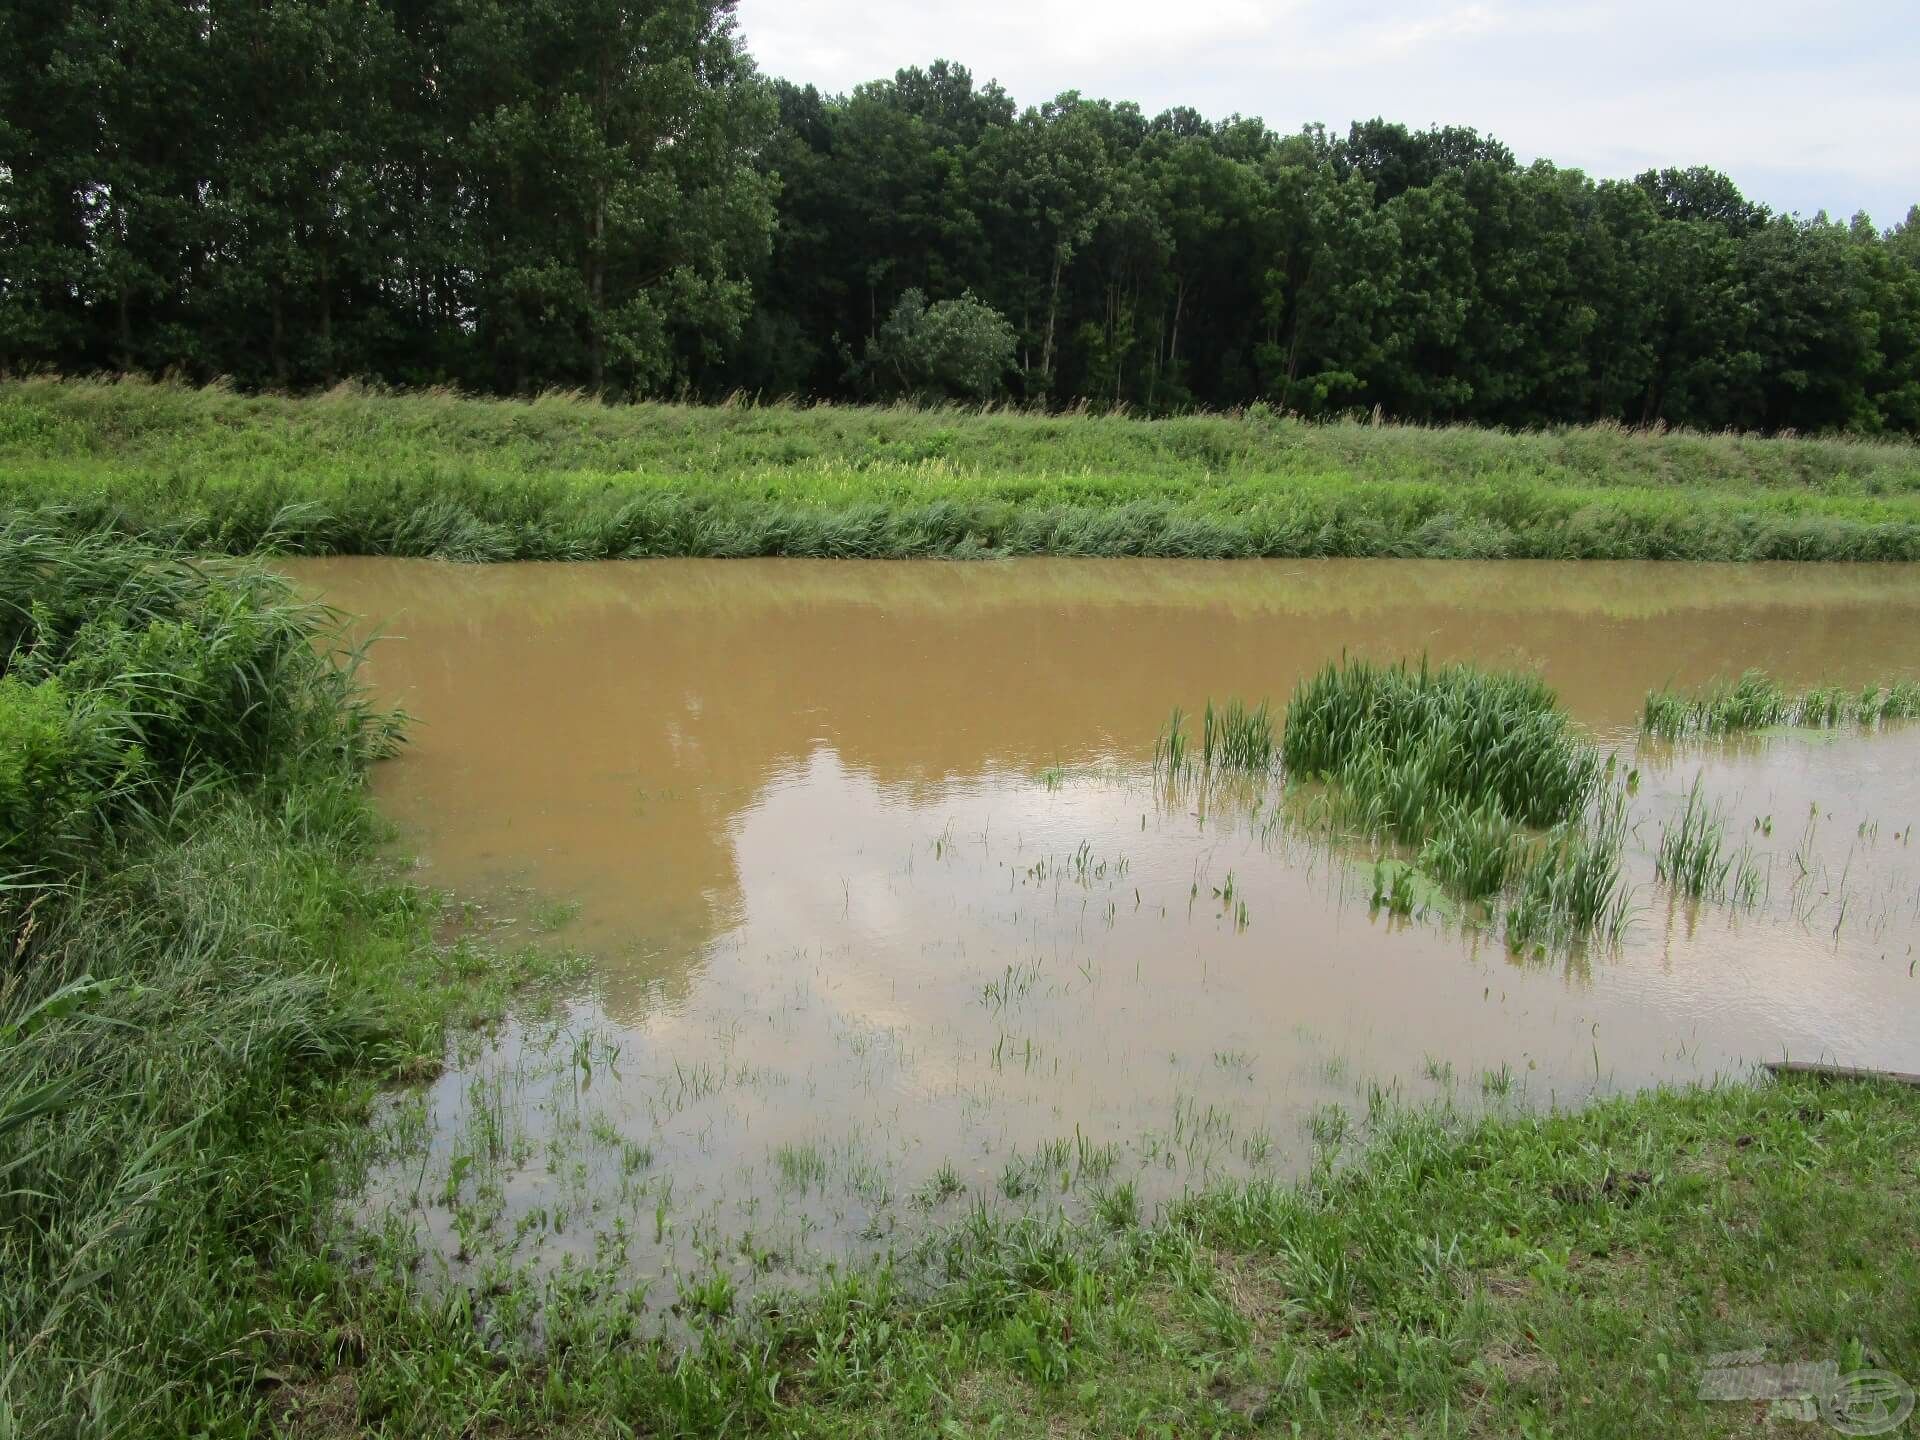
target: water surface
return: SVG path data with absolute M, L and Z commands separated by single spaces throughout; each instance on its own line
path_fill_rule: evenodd
M 1731 747 L 1639 750 L 1634 732 L 1644 691 L 1765 667 L 1786 684 L 1858 683 L 1920 673 L 1920 569 L 1409 561 L 1024 561 L 990 564 L 689 560 L 477 567 L 345 558 L 288 564 L 301 583 L 385 632 L 368 669 L 379 695 L 417 717 L 411 745 L 376 775 L 376 793 L 432 884 L 490 903 L 497 914 L 592 955 L 590 974 L 557 1022 L 522 1021 L 464 1054 L 424 1099 L 436 1175 L 475 1154 L 443 1205 L 440 1181 L 388 1175 L 381 1196 L 411 1203 L 448 1253 L 595 1257 L 642 1281 L 722 1260 L 756 1273 L 876 1246 L 972 1204 L 1089 1206 L 1124 1184 L 1143 1207 L 1221 1175 L 1295 1169 L 1370 1105 L 1452 1096 L 1464 1103 L 1575 1102 L 1594 1092 L 1730 1073 L 1783 1054 L 1920 1070 L 1920 876 L 1907 841 L 1920 809 L 1920 732 L 1772 737 Z M 1630 856 L 1637 918 L 1617 950 L 1545 961 L 1511 958 L 1496 934 L 1435 917 L 1408 922 L 1370 914 L 1367 858 L 1335 855 L 1273 820 L 1273 795 L 1169 796 L 1147 773 L 1154 737 L 1171 707 L 1232 695 L 1283 703 L 1297 679 L 1345 651 L 1538 668 L 1596 740 L 1642 771 Z M 1757 908 L 1687 907 L 1652 880 L 1660 821 L 1698 775 L 1767 876 Z

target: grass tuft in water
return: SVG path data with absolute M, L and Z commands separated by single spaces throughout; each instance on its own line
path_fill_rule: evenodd
M 1855 692 L 1831 685 L 1793 694 L 1762 671 L 1748 670 L 1732 683 L 1723 682 L 1693 697 L 1670 688 L 1649 692 L 1643 705 L 1642 732 L 1669 740 L 1693 736 L 1719 736 L 1776 727 L 1833 728 L 1851 724 L 1869 728 L 1890 722 L 1920 717 L 1920 682 L 1904 679 L 1886 685 L 1870 684 Z
M 1691 899 L 1717 899 L 1726 895 L 1735 857 L 1725 851 L 1725 817 L 1722 811 L 1702 800 L 1700 776 L 1696 776 L 1678 820 L 1663 826 L 1656 854 L 1656 877 Z M 1743 893 L 1758 882 L 1746 881 L 1747 870 L 1743 866 L 1741 886 Z
M 1536 677 L 1459 665 L 1383 664 L 1347 658 L 1297 686 L 1286 713 L 1282 756 L 1291 775 L 1334 782 L 1348 796 L 1348 813 L 1366 816 L 1368 829 L 1418 843 L 1437 827 L 1448 808 L 1492 809 L 1516 824 L 1544 828 L 1576 814 L 1593 792 L 1602 763 L 1595 751 L 1577 740 L 1551 689 Z
M 1186 731 L 1186 713 L 1176 705 L 1155 743 L 1154 764 L 1156 772 L 1176 778 L 1197 769 L 1202 775 L 1261 774 L 1271 770 L 1277 750 L 1269 705 L 1264 701 L 1250 708 L 1236 696 L 1217 706 L 1209 696 L 1203 707 L 1197 753 L 1193 737 Z

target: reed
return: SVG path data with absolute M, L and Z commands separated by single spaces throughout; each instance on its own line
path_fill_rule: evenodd
M 1656 853 L 1656 877 L 1691 899 L 1722 898 L 1726 893 L 1735 857 L 1725 851 L 1725 813 L 1704 801 L 1700 792 L 1700 776 L 1696 776 L 1678 819 L 1663 826 Z
M 1286 712 L 1282 756 L 1291 775 L 1333 782 L 1349 795 L 1356 814 L 1374 814 L 1372 828 L 1417 843 L 1426 839 L 1449 806 L 1494 810 L 1515 824 L 1542 827 L 1563 822 L 1580 809 L 1592 792 L 1602 764 L 1595 750 L 1577 740 L 1552 691 L 1536 677 L 1459 665 L 1389 664 L 1346 657 L 1298 685 Z
M 1507 946 L 1516 953 L 1532 953 L 1586 939 L 1615 940 L 1624 931 L 1630 911 L 1630 893 L 1622 873 L 1622 851 L 1626 828 L 1626 790 L 1617 786 L 1604 789 L 1586 815 L 1558 826 L 1529 848 L 1516 870 L 1513 897 L 1503 913 Z
M 1269 706 L 1263 701 L 1252 708 L 1233 696 L 1217 707 L 1210 697 L 1204 702 L 1197 748 L 1186 728 L 1186 713 L 1176 705 L 1155 741 L 1153 764 L 1157 773 L 1176 778 L 1195 770 L 1206 776 L 1234 774 L 1259 775 L 1271 770 L 1277 750 Z
M 1670 688 L 1649 692 L 1643 705 L 1642 732 L 1669 741 L 1692 736 L 1721 736 L 1775 727 L 1835 728 L 1852 724 L 1871 729 L 1885 723 L 1920 717 L 1920 682 L 1905 678 L 1885 685 L 1871 683 L 1856 692 L 1828 685 L 1793 694 L 1762 671 L 1748 670 L 1735 681 L 1717 683 L 1701 694 L 1689 695 Z
M 1261 773 L 1271 768 L 1276 750 L 1268 704 L 1264 701 L 1250 709 L 1238 698 L 1230 698 L 1217 711 L 1210 698 L 1206 703 L 1202 715 L 1201 762 L 1204 770 Z

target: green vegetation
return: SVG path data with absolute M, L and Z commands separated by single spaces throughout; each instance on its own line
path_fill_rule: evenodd
M 1662 827 L 1656 855 L 1656 875 L 1690 898 L 1717 897 L 1724 894 L 1735 857 L 1725 852 L 1725 814 L 1702 799 L 1697 775 L 1677 821 Z
M 1459 126 L 1417 132 L 1380 120 L 1280 134 L 1250 116 L 1213 120 L 1068 92 L 1020 110 L 1006 92 L 943 60 L 834 95 L 758 75 L 729 0 L 534 7 L 442 0 L 433 7 L 284 0 L 230 17 L 140 0 L 51 0 L 0 9 L 0 52 L 15 58 L 0 100 L 0 368 L 227 376 L 246 386 L 327 387 L 343 376 L 525 395 L 559 385 L 611 396 L 747 393 L 869 399 L 903 388 L 1165 413 L 1261 402 L 1310 415 L 1374 410 L 1409 420 L 1523 427 L 1605 420 L 1714 430 L 1920 432 L 1920 219 L 1777 216 L 1706 167 L 1598 181 Z M 943 307 L 931 343 L 900 338 Z
M 1176 706 L 1155 744 L 1154 763 L 1156 771 L 1176 778 L 1195 766 L 1205 775 L 1234 773 L 1259 775 L 1271 770 L 1276 752 L 1270 712 L 1265 701 L 1250 709 L 1238 697 L 1231 697 L 1218 709 L 1208 697 L 1202 712 L 1198 754 L 1185 730 L 1185 713 Z
M 1550 688 L 1535 676 L 1485 671 L 1466 665 L 1384 665 L 1349 657 L 1301 683 L 1288 705 L 1282 756 L 1293 775 L 1333 781 L 1345 792 L 1350 812 L 1364 816 L 1367 829 L 1417 843 L 1427 837 L 1447 809 L 1492 807 L 1518 823 L 1539 827 L 1560 823 L 1575 815 L 1593 790 L 1600 768 L 1599 756 L 1573 738 L 1571 726 Z
M 1402 914 L 1419 907 L 1421 878 L 1462 900 L 1490 900 L 1512 884 L 1505 920 L 1508 942 L 1516 951 L 1618 932 L 1626 917 L 1626 890 L 1619 871 L 1625 797 L 1595 750 L 1575 737 L 1551 690 L 1535 676 L 1483 671 L 1472 666 L 1386 665 L 1348 658 L 1300 684 L 1288 706 L 1282 750 L 1291 777 L 1327 785 L 1315 808 L 1335 830 L 1398 842 L 1414 852 L 1416 863 L 1376 865 L 1374 902 Z
M 1920 682 L 1903 679 L 1886 686 L 1870 685 L 1855 693 L 1828 686 L 1793 695 L 1764 673 L 1750 669 L 1732 683 L 1722 683 L 1700 696 L 1688 697 L 1670 689 L 1649 692 L 1643 708 L 1642 729 L 1647 734 L 1672 740 L 1691 735 L 1717 736 L 1780 726 L 1831 728 L 1848 724 L 1870 727 L 1886 722 L 1920 717 Z
M 304 401 L 144 383 L 29 381 L 0 385 L 0 504 L 30 507 L 68 533 L 159 534 L 198 551 L 434 555 L 465 560 L 683 555 L 962 556 L 1009 554 L 1214 556 L 1413 555 L 1468 557 L 1869 560 L 1920 559 L 1920 449 L 1908 443 L 1758 439 L 1628 431 L 1611 425 L 1531 434 L 1293 421 L 1255 412 L 1158 420 L 907 408 L 608 406 L 557 395 L 527 404 L 342 388 Z
M 444 956 L 427 940 L 433 909 L 421 891 L 383 881 L 367 859 L 379 830 L 359 791 L 364 765 L 392 742 L 391 724 L 369 712 L 330 643 L 333 618 L 256 569 L 202 566 L 164 547 L 95 538 L 69 542 L 14 520 L 0 524 L 0 1266 L 0 1434 L 126 1434 L 212 1424 L 217 1433 L 245 1434 L 277 1332 L 333 1279 L 332 1263 L 314 1248 L 334 1199 L 335 1159 L 352 1152 L 369 1080 L 438 1066 L 445 1022 L 498 1007 L 507 969 L 479 955 Z

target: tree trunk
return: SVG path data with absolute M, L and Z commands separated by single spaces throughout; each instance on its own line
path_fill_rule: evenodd
M 117 343 L 119 352 L 118 363 L 122 372 L 131 372 L 133 368 L 133 343 L 130 313 L 130 298 L 127 286 L 123 283 L 118 289 L 116 305 L 117 319 Z
M 590 387 L 596 395 L 601 395 L 604 386 L 605 366 L 603 325 L 606 266 L 604 248 L 606 217 L 606 197 L 603 185 L 599 190 L 590 223 L 588 256 Z
M 329 389 L 337 382 L 333 346 L 332 321 L 331 271 L 327 255 L 323 251 L 319 258 L 320 312 L 319 321 L 323 382 Z
M 1043 382 L 1050 393 L 1052 388 L 1052 374 L 1059 292 L 1064 262 L 1064 247 L 1056 245 L 1054 252 L 1047 319 L 1043 342 L 1040 368 Z
M 284 352 L 284 342 L 285 328 L 281 288 L 276 284 L 270 287 L 271 304 L 270 363 L 276 386 L 284 388 L 287 381 L 287 370 Z
M 1183 310 L 1185 285 L 1184 276 L 1176 276 L 1176 301 L 1168 350 L 1167 368 L 1170 376 L 1174 375 L 1177 362 L 1177 348 L 1179 329 Z

